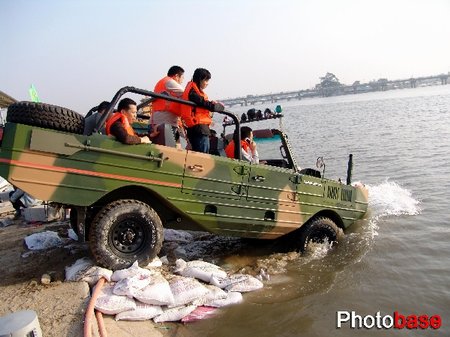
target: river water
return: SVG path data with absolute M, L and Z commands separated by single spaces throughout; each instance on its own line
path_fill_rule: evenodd
M 222 310 L 220 318 L 205 320 L 182 327 L 178 334 L 189 336 L 288 336 L 450 336 L 450 204 L 446 193 L 450 191 L 450 85 L 335 97 L 299 100 L 281 103 L 284 115 L 283 124 L 301 167 L 314 167 L 317 157 L 324 156 L 326 164 L 325 176 L 345 181 L 348 155 L 352 152 L 354 159 L 353 181 L 361 181 L 369 187 L 369 211 L 365 219 L 355 224 L 346 231 L 344 239 L 335 247 L 319 246 L 307 255 L 289 260 L 282 273 L 274 274 L 261 291 L 245 294 L 243 303 Z M 391 315 L 396 311 L 404 315 L 441 315 L 442 327 L 436 330 L 378 329 L 351 329 L 348 323 L 337 329 L 337 311 L 353 311 L 360 316 Z M 237 107 L 230 109 L 239 115 L 251 107 Z M 262 110 L 276 106 L 267 104 L 253 107 Z M 242 254 L 234 258 L 248 262 L 250 258 Z

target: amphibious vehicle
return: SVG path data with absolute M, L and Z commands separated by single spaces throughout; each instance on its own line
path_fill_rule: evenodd
M 0 152 L 0 175 L 12 184 L 39 199 L 52 202 L 70 210 L 71 222 L 81 241 L 88 240 L 93 256 L 98 264 L 114 269 L 126 267 L 136 260 L 143 264 L 155 257 L 160 251 L 163 240 L 163 228 L 207 231 L 221 235 L 274 240 L 289 235 L 296 249 L 302 251 L 310 241 L 336 240 L 338 231 L 346 228 L 366 214 L 368 196 L 363 184 L 351 185 L 351 160 L 349 161 L 347 183 L 328 179 L 315 169 L 300 169 L 294 159 L 286 134 L 280 129 L 254 130 L 256 142 L 261 141 L 260 152 L 261 164 L 253 164 L 241 159 L 241 148 L 236 146 L 234 159 L 177 148 L 168 126 L 161 124 L 158 144 L 125 145 L 108 136 L 95 131 L 90 135 L 83 135 L 84 117 L 72 110 L 44 103 L 18 102 L 9 106 Z M 128 93 L 138 94 L 148 98 L 161 98 L 193 106 L 193 103 L 132 87 L 124 87 L 116 93 L 107 112 L 100 119 L 95 130 L 100 130 L 122 96 Z M 234 113 L 223 111 L 229 121 L 226 126 L 235 128 L 234 137 L 240 137 L 240 121 Z M 280 142 L 274 147 L 273 140 Z

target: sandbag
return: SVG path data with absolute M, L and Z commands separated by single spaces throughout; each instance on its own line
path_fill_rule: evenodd
M 171 321 L 178 321 L 189 314 L 196 309 L 196 306 L 192 305 L 188 305 L 190 306 L 182 306 L 171 308 L 164 310 L 162 314 L 153 318 L 153 321 L 156 323 Z
M 139 276 L 143 278 L 146 276 L 150 276 L 152 273 L 150 270 L 139 267 L 138 262 L 139 261 L 136 261 L 128 268 L 114 271 L 111 278 L 112 281 L 117 282 L 123 279 L 132 277 L 137 276 Z
M 201 306 L 205 304 L 216 300 L 223 299 L 227 298 L 228 294 L 225 291 L 218 287 L 213 285 L 205 285 L 205 286 L 209 291 L 209 293 L 204 296 L 193 301 L 193 305 Z
M 212 276 L 220 278 L 225 278 L 228 274 L 218 266 L 204 261 L 198 260 L 191 261 L 187 262 L 181 259 L 177 259 L 175 272 L 176 272 L 183 276 L 196 278 L 205 282 L 210 282 Z
M 259 289 L 263 288 L 263 283 L 259 280 L 251 275 L 241 274 L 234 274 L 226 278 L 222 278 L 214 277 L 211 278 L 211 284 L 212 284 L 226 290 L 226 291 L 245 292 L 253 291 Z
M 105 278 L 107 282 L 111 282 L 111 277 L 113 272 L 111 270 L 97 266 L 93 266 L 81 274 L 79 279 L 76 281 L 84 281 L 88 283 L 91 287 L 95 286 L 97 283 L 101 278 Z
M 117 282 L 114 287 L 113 291 L 114 295 L 127 296 L 131 298 L 140 290 L 144 288 L 150 284 L 152 280 L 152 277 L 147 277 L 141 278 L 141 275 L 138 275 L 134 277 L 125 278 Z
M 227 292 L 227 297 L 222 299 L 217 299 L 210 301 L 206 302 L 203 304 L 204 306 L 217 307 L 219 308 L 240 303 L 243 301 L 243 297 L 241 293 L 237 292 L 229 292 L 228 294 Z
M 56 232 L 50 231 L 43 231 L 45 232 L 35 233 L 25 237 L 25 242 L 29 250 L 42 250 L 47 249 L 58 246 L 62 246 L 63 242 Z
M 215 315 L 217 311 L 217 308 L 213 307 L 199 306 L 201 307 L 198 307 L 193 311 L 189 314 L 181 319 L 181 322 L 186 323 L 188 323 L 204 319 L 209 318 Z
M 66 281 L 79 281 L 82 276 L 83 276 L 85 272 L 93 266 L 93 262 L 88 258 L 81 258 L 77 260 L 71 266 L 65 267 L 65 277 Z
M 158 305 L 174 305 L 174 298 L 168 281 L 160 274 L 156 274 L 152 276 L 152 282 L 145 287 L 137 291 L 134 295 L 135 298 L 140 301 L 147 304 Z
M 149 320 L 163 313 L 162 307 L 158 306 L 142 303 L 138 301 L 136 303 L 136 309 L 122 312 L 117 314 L 115 317 L 115 321 L 124 320 L 138 321 L 143 320 Z
M 174 301 L 172 307 L 175 307 L 184 305 L 202 297 L 209 294 L 209 290 L 198 281 L 192 278 L 182 277 L 178 276 L 169 281 L 170 288 L 174 298 Z
M 105 314 L 114 315 L 122 312 L 136 309 L 136 304 L 134 300 L 126 296 L 119 296 L 114 294 L 113 291 L 114 285 L 107 284 L 100 290 L 100 294 L 96 301 L 95 308 L 96 309 Z
M 161 260 L 157 255 L 153 260 L 149 262 L 149 264 L 145 267 L 149 269 L 155 268 L 158 268 L 162 266 L 162 264 L 163 264 Z

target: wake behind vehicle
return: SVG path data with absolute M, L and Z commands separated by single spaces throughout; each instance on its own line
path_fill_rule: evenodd
M 98 264 L 114 269 L 126 267 L 136 260 L 144 264 L 159 254 L 163 240 L 163 228 L 207 231 L 215 234 L 260 239 L 276 239 L 289 235 L 294 249 L 303 251 L 309 241 L 336 241 L 338 230 L 346 228 L 365 215 L 367 208 L 367 190 L 361 185 L 351 186 L 349 174 L 346 184 L 322 177 L 319 171 L 310 169 L 300 170 L 293 157 L 286 135 L 279 129 L 254 130 L 255 137 L 270 144 L 273 139 L 279 141 L 279 147 L 269 146 L 267 151 L 260 150 L 260 158 L 265 164 L 252 164 L 241 159 L 241 148 L 235 146 L 235 159 L 176 148 L 164 126 L 160 128 L 163 141 L 158 144 L 125 145 L 108 136 L 97 133 L 83 135 L 84 117 L 71 110 L 43 103 L 19 102 L 9 106 L 0 155 L 0 175 L 19 188 L 39 199 L 51 201 L 71 210 L 71 224 L 78 233 L 81 241 L 88 240 L 92 253 Z M 124 93 L 131 93 L 174 101 L 194 106 L 192 103 L 132 87 L 124 87 L 116 93 L 109 108 L 96 127 L 99 131 Z M 234 113 L 223 111 L 224 115 L 231 119 L 236 138 L 240 136 L 240 122 Z

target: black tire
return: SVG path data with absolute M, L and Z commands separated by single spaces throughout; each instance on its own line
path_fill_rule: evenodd
M 91 224 L 89 238 L 91 251 L 97 263 L 100 265 L 114 270 L 128 267 L 138 259 L 139 264 L 145 264 L 151 261 L 159 252 L 161 248 L 163 240 L 163 227 L 159 216 L 150 206 L 142 202 L 131 199 L 124 199 L 115 201 L 107 205 L 96 215 Z
M 303 252 L 307 249 L 308 244 L 311 242 L 318 243 L 323 243 L 327 238 L 329 243 L 337 243 L 339 234 L 342 232 L 338 227 L 332 220 L 326 217 L 317 217 L 301 227 L 297 243 L 297 246 L 300 251 Z
M 6 121 L 8 122 L 40 127 L 79 134 L 83 134 L 84 128 L 84 117 L 76 112 L 69 109 L 53 105 L 43 103 L 27 102 L 18 102 L 9 106 L 8 108 Z

